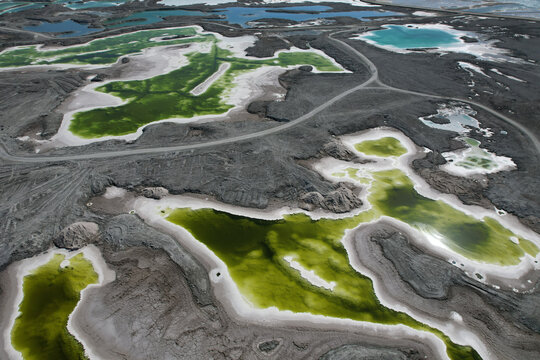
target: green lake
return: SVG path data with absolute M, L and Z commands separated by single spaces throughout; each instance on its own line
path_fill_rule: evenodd
M 80 299 L 80 294 L 88 285 L 98 283 L 98 276 L 93 267 L 91 262 L 80 253 L 71 258 L 67 266 L 63 267 L 61 265 L 65 258 L 63 254 L 55 254 L 49 262 L 35 269 L 23 278 L 23 299 L 19 306 L 20 315 L 16 318 L 11 333 L 11 341 L 14 348 L 22 354 L 25 360 L 72 360 L 86 359 L 83 347 L 67 329 L 68 318 L 75 308 Z
M 213 40 L 214 36 L 207 34 L 198 34 L 196 28 L 190 27 L 181 28 L 139 31 L 131 33 L 94 40 L 84 44 L 66 47 L 48 48 L 41 48 L 36 45 L 24 46 L 6 49 L 0 53 L 0 67 L 11 67 L 33 65 L 64 64 L 92 65 L 111 64 L 117 61 L 121 56 L 140 53 L 144 49 L 158 46 L 184 44 L 195 42 L 203 42 Z
M 224 114 L 234 106 L 225 102 L 224 97 L 235 88 L 234 80 L 238 75 L 265 66 L 278 66 L 283 67 L 306 64 L 312 65 L 320 71 L 342 71 L 329 59 L 316 53 L 308 52 L 281 52 L 276 58 L 257 60 L 233 57 L 230 51 L 220 48 L 216 41 L 209 53 L 195 52 L 188 54 L 189 64 L 169 73 L 144 80 L 111 82 L 96 89 L 128 101 L 125 105 L 102 108 L 76 113 L 70 123 L 69 130 L 77 136 L 88 139 L 109 136 L 125 135 L 136 132 L 138 128 L 149 123 L 170 118 L 191 118 L 195 116 Z M 229 68 L 200 95 L 193 95 L 191 91 L 215 73 L 223 63 L 230 63 Z
M 368 171 L 347 167 L 332 174 L 338 178 L 348 178 L 363 184 L 367 189 L 370 208 L 352 216 L 339 219 L 322 218 L 315 220 L 302 213 L 286 215 L 276 220 L 264 220 L 236 215 L 208 208 L 199 209 L 181 208 L 162 210 L 167 220 L 184 228 L 225 263 L 231 276 L 244 298 L 255 308 L 275 307 L 282 310 L 385 324 L 403 324 L 415 329 L 432 332 L 445 342 L 450 359 L 457 360 L 481 358 L 474 349 L 456 344 L 440 331 L 417 321 L 406 314 L 392 310 L 381 305 L 375 294 L 371 279 L 357 272 L 350 264 L 348 255 L 342 243 L 346 231 L 385 216 L 404 222 L 427 236 L 434 236 L 448 248 L 471 260 L 498 265 L 516 265 L 526 253 L 535 257 L 540 250 L 534 243 L 515 234 L 491 217 L 477 219 L 439 200 L 434 200 L 421 195 L 415 190 L 411 179 L 399 169 Z M 365 141 L 355 145 L 357 150 L 383 157 L 398 157 L 406 153 L 405 147 L 393 136 L 380 139 Z M 314 285 L 286 260 L 291 259 L 326 283 L 335 284 L 333 289 Z
M 187 229 L 196 239 L 204 244 L 227 265 L 230 274 L 243 296 L 256 308 L 276 307 L 280 310 L 288 310 L 298 313 L 307 313 L 385 324 L 404 324 L 412 328 L 432 332 L 443 340 L 447 347 L 447 354 L 454 360 L 481 359 L 475 350 L 469 347 L 457 345 L 441 332 L 417 321 L 406 314 L 392 310 L 381 305 L 374 292 L 372 281 L 352 268 L 348 255 L 341 241 L 345 231 L 373 218 L 373 213 L 363 213 L 353 217 L 337 220 L 325 219 L 313 220 L 305 214 L 288 215 L 279 220 L 263 220 L 234 215 L 212 209 L 198 209 L 179 208 L 171 211 L 167 216 L 168 220 Z M 284 257 L 291 257 L 307 270 L 312 270 L 322 279 L 336 284 L 332 290 L 312 285 L 290 266 Z
M 385 137 L 380 139 L 374 140 L 366 140 L 362 142 L 355 145 L 355 149 L 367 155 L 373 155 L 383 157 L 398 156 L 398 157 L 407 153 L 407 149 L 403 147 L 399 140 L 393 137 Z
M 107 107 L 76 113 L 69 125 L 69 130 L 79 138 L 91 139 L 109 136 L 120 136 L 134 133 L 142 126 L 160 120 L 175 118 L 191 118 L 197 116 L 225 114 L 232 106 L 224 98 L 232 93 L 235 87 L 234 81 L 237 76 L 264 66 L 286 67 L 300 65 L 311 65 L 319 71 L 328 72 L 343 71 L 332 59 L 315 52 L 297 51 L 281 52 L 273 58 L 265 59 L 234 57 L 232 52 L 220 47 L 220 40 L 212 34 L 200 33 L 193 27 L 171 29 L 147 30 L 95 40 L 85 44 L 58 48 L 40 48 L 34 45 L 7 49 L 0 53 L 0 67 L 9 67 L 31 65 L 73 64 L 78 65 L 106 65 L 115 63 L 121 56 L 137 54 L 150 47 L 202 43 L 206 43 L 210 50 L 206 52 L 191 51 L 186 54 L 188 64 L 168 73 L 143 80 L 117 81 L 105 84 L 95 90 L 113 95 L 128 102 L 119 106 Z M 221 66 L 228 63 L 230 67 L 201 94 L 195 95 L 190 92 L 211 77 Z

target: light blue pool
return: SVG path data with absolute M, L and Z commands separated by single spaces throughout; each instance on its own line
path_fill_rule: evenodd
M 57 37 L 71 37 L 80 36 L 99 31 L 103 30 L 96 28 L 91 28 L 87 25 L 81 24 L 71 20 L 64 20 L 66 21 L 55 23 L 45 22 L 41 22 L 41 24 L 36 26 L 27 26 L 23 28 L 26 30 L 43 33 L 60 33 L 67 32 L 64 34 L 62 34 Z
M 381 46 L 392 46 L 400 49 L 423 48 L 434 48 L 442 46 L 460 43 L 459 37 L 444 30 L 427 28 L 417 28 L 400 25 L 384 25 L 385 29 L 372 31 L 362 38 Z

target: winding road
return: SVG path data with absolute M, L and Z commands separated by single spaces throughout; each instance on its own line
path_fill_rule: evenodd
M 118 150 L 91 153 L 68 155 L 31 155 L 23 156 L 10 154 L 0 139 L 0 158 L 10 162 L 25 163 L 42 163 L 99 159 L 128 156 L 173 152 L 179 152 L 213 147 L 250 140 L 275 134 L 291 128 L 306 121 L 353 93 L 362 90 L 379 89 L 413 95 L 428 98 L 458 101 L 466 103 L 484 110 L 515 127 L 525 134 L 540 153 L 540 143 L 536 135 L 514 120 L 484 105 L 465 99 L 429 94 L 396 88 L 385 84 L 380 81 L 377 67 L 372 61 L 359 51 L 343 41 L 332 37 L 340 33 L 351 31 L 351 29 L 337 31 L 329 35 L 329 39 L 339 47 L 355 55 L 368 69 L 371 75 L 369 79 L 359 85 L 347 90 L 332 98 L 303 115 L 289 122 L 281 124 L 271 128 L 247 134 L 199 143 L 193 144 L 155 147 L 134 149 Z

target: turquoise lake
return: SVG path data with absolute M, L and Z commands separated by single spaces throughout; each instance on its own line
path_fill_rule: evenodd
M 152 11 L 145 11 L 133 14 L 129 16 L 120 18 L 113 19 L 105 23 L 108 28 L 114 28 L 126 26 L 146 25 L 161 22 L 164 17 L 177 16 L 208 16 L 208 14 L 201 12 L 197 11 L 185 10 L 154 10 Z
M 43 21 L 39 25 L 35 26 L 27 26 L 23 28 L 26 30 L 33 31 L 43 33 L 65 33 L 58 36 L 59 37 L 71 37 L 80 36 L 99 31 L 103 30 L 96 28 L 91 28 L 87 25 L 80 24 L 72 20 L 66 20 L 62 22 L 52 23 Z
M 415 28 L 399 25 L 385 25 L 385 29 L 373 31 L 364 36 L 363 39 L 371 41 L 382 46 L 392 46 L 400 49 L 421 48 L 431 48 L 460 43 L 460 41 L 458 37 L 446 31 L 437 29 L 419 28 Z
M 298 6 L 278 8 L 252 7 L 231 7 L 218 9 L 219 13 L 225 16 L 224 20 L 232 24 L 238 24 L 245 28 L 249 26 L 248 22 L 264 19 L 279 19 L 290 20 L 298 22 L 340 17 L 348 17 L 367 21 L 373 17 L 403 16 L 403 14 L 387 11 L 378 10 L 337 12 L 332 11 L 332 7 L 315 5 L 313 6 Z

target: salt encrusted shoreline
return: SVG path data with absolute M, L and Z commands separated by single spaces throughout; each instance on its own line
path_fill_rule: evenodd
M 275 308 L 265 309 L 254 309 L 243 297 L 230 276 L 225 263 L 218 258 L 205 245 L 198 241 L 185 229 L 166 220 L 160 210 L 188 207 L 193 209 L 210 208 L 238 215 L 264 219 L 281 219 L 285 214 L 304 213 L 313 218 L 343 218 L 366 210 L 365 207 L 346 214 L 332 214 L 321 211 L 309 212 L 294 208 L 284 207 L 269 211 L 242 208 L 237 206 L 220 203 L 208 198 L 182 195 L 169 195 L 159 200 L 138 197 L 127 200 L 126 208 L 131 209 L 150 225 L 173 236 L 191 252 L 201 259 L 210 271 L 209 276 L 215 287 L 215 291 L 230 310 L 242 318 L 252 321 L 268 324 L 293 323 L 317 323 L 318 325 L 353 326 L 376 332 L 386 332 L 391 336 L 396 336 L 395 332 L 412 336 L 420 336 L 417 331 L 402 325 L 397 327 L 332 318 L 318 315 L 293 313 L 289 311 L 279 311 Z M 406 173 L 415 184 L 415 189 L 421 194 L 447 203 L 469 215 L 479 219 L 485 216 L 496 217 L 502 224 L 518 234 L 540 243 L 537 234 L 526 228 L 510 215 L 501 216 L 492 211 L 474 206 L 465 206 L 454 196 L 438 193 L 430 188 L 409 166 L 411 160 L 424 150 L 419 148 L 409 139 L 399 131 L 379 128 L 355 135 L 342 137 L 342 141 L 352 149 L 354 144 L 364 140 L 371 140 L 387 136 L 396 137 L 407 149 L 408 153 L 396 159 L 387 159 L 380 164 L 369 163 L 361 165 L 380 169 L 397 167 Z M 381 221 L 389 221 L 407 233 L 409 238 L 426 251 L 431 252 L 448 259 L 456 259 L 465 265 L 461 268 L 471 276 L 475 273 L 488 274 L 492 277 L 515 279 L 535 268 L 533 258 L 526 254 L 521 264 L 514 266 L 502 266 L 479 263 L 467 259 L 457 254 L 438 242 L 434 241 L 421 232 L 402 222 L 385 216 L 368 223 L 359 224 L 359 228 Z M 418 320 L 445 333 L 456 343 L 473 346 L 481 355 L 489 357 L 489 351 L 476 334 L 460 326 L 459 316 L 454 316 L 446 321 L 430 319 L 407 308 L 395 300 L 382 294 L 379 285 L 375 282 L 375 291 L 382 304 L 397 311 L 403 311 Z M 356 229 L 346 230 L 343 242 L 349 254 L 352 254 L 350 234 Z M 438 347 L 442 358 L 446 358 L 443 343 L 437 344 L 440 340 L 433 335 L 434 339 L 430 340 L 430 345 Z M 360 263 L 351 256 L 351 265 L 360 272 L 369 276 Z M 123 192 L 110 190 L 109 197 L 114 193 L 122 202 Z M 329 168 L 325 164 L 323 168 L 330 172 Z M 421 335 L 424 340 L 431 336 Z
M 362 167 L 375 170 L 379 170 L 396 168 L 404 172 L 412 181 L 415 189 L 419 194 L 434 200 L 440 200 L 461 211 L 467 215 L 479 220 L 487 216 L 495 219 L 514 233 L 530 240 L 540 247 L 540 236 L 536 233 L 522 224 L 516 217 L 509 214 L 500 215 L 495 208 L 490 210 L 479 206 L 465 205 L 454 195 L 441 193 L 431 188 L 422 177 L 415 173 L 409 164 L 425 150 L 418 147 L 406 136 L 397 130 L 388 128 L 375 128 L 356 134 L 341 137 L 344 144 L 352 151 L 366 158 L 371 158 L 359 153 L 354 149 L 354 144 L 367 140 L 373 140 L 388 136 L 398 139 L 406 149 L 408 153 L 396 159 L 381 159 L 376 163 L 361 164 Z M 450 262 L 454 261 L 458 264 L 463 264 L 462 269 L 472 277 L 476 273 L 487 275 L 501 281 L 520 279 L 531 270 L 540 269 L 540 264 L 535 262 L 540 256 L 534 258 L 528 254 L 524 255 L 520 264 L 513 266 L 502 266 L 477 262 L 470 260 L 463 256 L 454 252 L 437 240 L 426 235 L 404 223 L 400 222 L 400 227 L 413 234 L 413 239 L 418 239 L 417 244 L 425 250 L 434 253 Z M 354 163 L 347 163 L 331 158 L 325 158 L 314 165 L 315 170 L 319 172 L 326 178 L 331 181 L 337 182 L 342 180 L 331 175 L 340 166 L 346 165 L 357 168 Z M 364 191 L 363 196 L 364 203 L 368 203 L 367 198 L 368 192 Z

